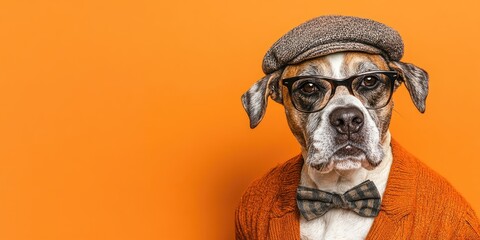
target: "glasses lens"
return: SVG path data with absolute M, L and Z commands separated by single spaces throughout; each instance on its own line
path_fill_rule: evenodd
M 392 93 L 392 86 L 393 82 L 386 73 L 370 73 L 358 77 L 353 80 L 352 85 L 353 91 L 356 97 L 368 108 L 380 108 L 385 106 L 388 102 Z
M 300 111 L 308 112 L 312 112 L 317 111 L 323 108 L 327 103 L 329 99 L 331 91 L 331 85 L 327 81 L 315 78 L 304 78 L 298 80 L 293 83 L 292 88 L 292 93 L 291 95 L 294 106 Z

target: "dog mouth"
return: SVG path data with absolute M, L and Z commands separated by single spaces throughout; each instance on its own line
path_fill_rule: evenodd
M 342 170 L 357 169 L 362 167 L 368 170 L 372 170 L 381 163 L 373 160 L 368 157 L 368 152 L 362 146 L 352 142 L 348 142 L 338 147 L 334 150 L 332 155 L 329 157 L 327 161 L 319 163 L 311 163 L 310 166 L 323 173 L 331 172 L 334 169 Z
M 334 158 L 331 160 L 345 160 L 349 159 L 354 160 L 360 160 L 359 157 L 365 157 L 365 151 L 361 148 L 357 146 L 350 143 L 348 143 L 343 146 L 339 147 L 333 154 L 331 158 Z

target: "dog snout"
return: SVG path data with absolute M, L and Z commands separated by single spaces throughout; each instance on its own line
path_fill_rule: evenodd
M 329 117 L 330 123 L 336 131 L 340 134 L 350 135 L 350 134 L 358 132 L 362 128 L 364 121 L 364 116 L 361 110 L 356 107 L 339 107 L 331 112 Z

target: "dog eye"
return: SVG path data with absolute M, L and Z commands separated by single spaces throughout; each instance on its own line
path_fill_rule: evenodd
M 310 82 L 306 82 L 308 83 L 304 83 L 300 88 L 302 92 L 307 94 L 311 94 L 319 90 L 316 85 Z
M 368 88 L 374 88 L 377 84 L 379 81 L 378 77 L 371 75 L 366 75 L 362 80 L 362 86 L 364 86 Z

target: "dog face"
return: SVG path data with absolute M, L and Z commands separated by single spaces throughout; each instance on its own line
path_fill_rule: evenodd
M 378 93 L 370 99 L 352 95 L 352 91 L 342 84 L 331 90 L 331 98 L 326 99 L 324 106 L 320 110 L 313 112 L 299 111 L 300 105 L 306 103 L 297 100 L 294 106 L 292 99 L 299 96 L 292 96 L 288 88 L 284 86 L 281 80 L 297 76 L 319 75 L 335 79 L 345 79 L 349 77 L 371 71 L 384 70 L 395 70 L 398 74 L 397 80 L 392 83 L 394 90 L 404 81 L 416 106 L 422 113 L 425 109 L 425 101 L 428 91 L 428 76 L 426 72 L 414 65 L 398 62 L 387 62 L 382 56 L 358 52 L 340 52 L 309 60 L 298 64 L 285 67 L 282 72 L 277 71 L 259 81 L 248 91 L 242 97 L 243 105 L 249 115 L 252 129 L 260 122 L 264 115 L 268 96 L 284 105 L 285 111 L 290 129 L 302 147 L 302 153 L 305 158 L 306 163 L 323 173 L 327 173 L 335 169 L 341 170 L 356 169 L 363 167 L 370 170 L 379 165 L 384 155 L 382 145 L 388 130 L 393 107 L 393 101 L 380 108 L 367 108 L 369 101 L 387 101 L 389 96 L 387 91 Z M 309 91 L 313 91 L 316 87 L 303 84 L 302 87 Z M 369 84 L 362 80 L 362 84 Z
M 311 166 L 322 172 L 330 172 L 333 168 L 342 169 L 348 169 L 364 167 L 370 169 L 378 165 L 383 157 L 381 144 L 387 131 L 393 106 L 391 101 L 383 108 L 368 110 L 358 98 L 351 95 L 346 86 L 340 86 L 335 89 L 335 94 L 321 111 L 310 113 L 300 112 L 293 106 L 288 89 L 282 87 L 282 92 L 285 97 L 283 102 L 289 125 L 293 133 L 307 154 L 306 162 Z M 286 67 L 282 75 L 282 79 L 298 76 L 311 75 L 319 75 L 339 79 L 346 78 L 360 73 L 377 70 L 389 70 L 388 64 L 378 55 L 373 55 L 362 53 L 337 53 L 304 62 L 300 64 Z M 379 97 L 388 98 L 386 93 Z M 384 99 L 379 101 L 388 101 Z

